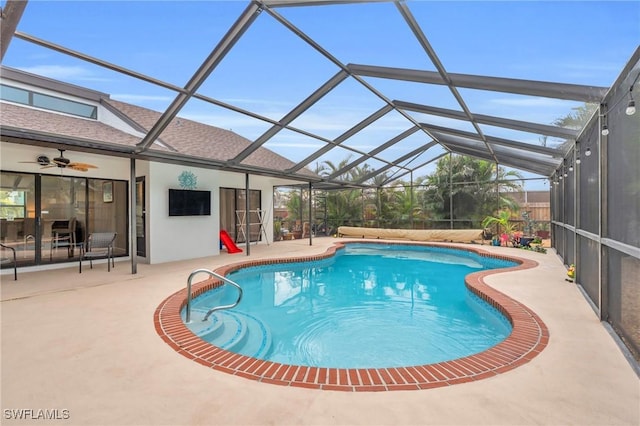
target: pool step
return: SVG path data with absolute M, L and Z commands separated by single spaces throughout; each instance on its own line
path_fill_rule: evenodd
M 261 359 L 265 359 L 271 350 L 272 346 L 272 336 L 270 331 L 264 323 L 258 319 L 248 314 L 240 313 L 241 315 L 245 316 L 247 328 L 247 337 L 242 346 L 239 346 L 235 351 L 244 355 Z
M 204 322 L 201 320 L 206 313 L 203 309 L 192 309 L 192 322 L 186 325 L 197 336 L 210 343 L 226 350 L 257 358 L 264 359 L 271 349 L 272 342 L 271 333 L 263 322 L 249 314 L 229 310 L 216 312 L 210 316 L 208 321 Z

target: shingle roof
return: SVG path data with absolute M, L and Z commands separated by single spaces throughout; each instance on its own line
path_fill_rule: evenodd
M 122 131 L 99 121 L 80 118 L 2 102 L 0 106 L 0 125 L 4 128 L 15 128 L 21 131 L 107 144 L 134 147 L 140 142 L 141 138 Z M 160 143 L 153 143 L 151 150 L 172 151 L 188 156 L 224 162 L 234 157 L 251 144 L 251 141 L 231 131 L 177 117 L 169 125 L 160 136 Z M 161 115 L 159 112 L 103 97 L 102 103 L 119 112 L 138 126 L 142 132 L 150 130 Z M 261 147 L 243 161 L 244 165 L 266 169 L 283 171 L 293 167 L 295 163 L 265 148 Z M 307 169 L 302 169 L 299 174 L 312 177 L 318 176 Z
M 0 123 L 3 127 L 20 129 L 24 131 L 42 134 L 49 134 L 58 136 L 104 143 L 131 146 L 135 146 L 141 139 L 98 121 L 74 117 L 56 113 L 52 113 L 40 110 L 2 102 L 0 106 Z
M 251 141 L 231 131 L 197 122 L 177 116 L 160 135 L 160 140 L 170 146 L 181 154 L 220 161 L 227 161 L 233 158 L 250 145 Z M 150 130 L 160 117 L 161 113 L 134 105 L 106 98 L 103 102 L 107 103 L 146 130 Z M 245 165 L 281 171 L 294 167 L 295 163 L 261 146 L 241 163 Z M 299 173 L 309 176 L 316 176 L 311 171 L 304 169 Z M 153 144 L 154 149 L 157 144 Z

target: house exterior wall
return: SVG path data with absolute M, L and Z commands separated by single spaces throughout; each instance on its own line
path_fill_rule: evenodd
M 218 238 L 219 221 L 217 212 L 219 211 L 219 197 L 217 196 L 218 178 L 215 171 L 169 164 L 150 163 L 149 168 L 150 172 L 147 181 L 147 191 L 149 195 L 149 202 L 147 211 L 148 225 L 147 237 L 149 241 L 149 263 L 158 263 L 217 255 L 219 253 Z M 212 192 L 211 216 L 192 216 L 170 217 L 168 209 L 168 190 L 180 188 L 178 180 L 178 176 L 184 171 L 191 172 L 197 177 L 197 190 L 208 190 Z
M 220 187 L 245 189 L 245 174 L 138 160 L 136 164 L 136 176 L 145 176 L 146 234 L 146 258 L 139 257 L 137 261 L 151 264 L 219 255 L 220 205 Z M 115 157 L 65 150 L 65 157 L 70 158 L 74 161 L 90 163 L 99 167 L 86 172 L 54 168 L 40 170 L 40 165 L 21 161 L 35 161 L 39 155 L 47 155 L 50 159 L 59 154 L 55 149 L 42 147 L 2 142 L 0 146 L 0 166 L 3 171 L 56 174 L 62 173 L 66 176 L 73 176 L 122 180 L 127 181 L 131 190 L 130 173 L 130 162 L 128 158 Z M 168 188 L 180 188 L 178 177 L 184 171 L 192 172 L 197 178 L 197 189 L 211 191 L 212 195 L 211 216 L 168 217 Z M 249 181 L 250 190 L 261 190 L 261 209 L 268 211 L 265 215 L 265 230 L 271 243 L 273 232 L 273 186 L 290 183 L 285 180 L 251 175 Z
M 147 218 L 148 224 L 147 233 L 149 261 L 150 264 L 220 255 L 219 241 L 220 223 L 220 188 L 245 189 L 245 174 L 159 163 L 150 163 L 147 187 L 148 201 Z M 185 171 L 193 173 L 197 178 L 197 190 L 210 190 L 212 194 L 211 216 L 193 216 L 177 217 L 168 215 L 168 189 L 179 188 L 178 176 Z M 283 180 L 257 176 L 250 176 L 249 189 L 261 191 L 261 208 L 266 211 L 264 226 L 270 244 L 273 233 L 273 185 L 281 184 Z M 267 244 L 264 240 L 259 244 Z
M 45 155 L 51 159 L 61 154 L 54 148 L 50 148 L 4 142 L 0 142 L 0 166 L 3 171 L 8 171 L 57 175 L 86 177 L 106 179 L 129 180 L 130 168 L 129 159 L 120 157 L 99 155 L 83 152 L 78 152 L 66 149 L 63 156 L 71 159 L 75 162 L 81 162 L 97 165 L 98 169 L 92 169 L 88 172 L 75 171 L 70 169 L 61 169 L 54 167 L 43 169 L 38 164 L 21 162 L 35 162 L 38 156 Z

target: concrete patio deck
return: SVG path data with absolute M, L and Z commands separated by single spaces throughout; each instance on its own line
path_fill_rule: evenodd
M 157 307 L 167 296 L 184 287 L 189 273 L 198 268 L 213 268 L 242 260 L 319 254 L 339 239 L 317 237 L 311 247 L 305 239 L 251 247 L 251 256 L 236 254 L 155 265 L 138 265 L 138 274 L 131 275 L 129 262 L 118 262 L 110 274 L 103 263 L 78 275 L 76 263 L 64 269 L 20 273 L 16 283 L 11 275 L 2 275 L 1 292 L 2 424 L 155 425 L 371 424 L 532 425 L 640 425 L 640 379 L 612 336 L 599 321 L 577 286 L 565 281 L 566 271 L 552 249 L 543 254 L 503 247 L 473 246 L 484 250 L 533 259 L 540 265 L 533 269 L 492 275 L 484 279 L 489 285 L 519 301 L 537 313 L 549 329 L 550 341 L 542 353 L 520 368 L 483 380 L 426 390 L 358 393 L 295 388 L 262 383 L 209 369 L 178 354 L 157 335 L 152 318 Z M 15 419 L 20 414 L 34 418 L 41 414 L 54 415 L 58 420 Z

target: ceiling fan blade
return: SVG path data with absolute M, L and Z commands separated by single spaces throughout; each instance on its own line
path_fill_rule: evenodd
M 79 162 L 73 162 L 69 159 L 64 157 L 64 150 L 60 149 L 60 156 L 49 160 L 49 158 L 45 156 L 39 156 L 37 161 L 20 161 L 19 163 L 39 164 L 42 169 L 57 167 L 63 169 L 68 167 L 73 170 L 85 172 L 91 169 L 96 169 L 99 167 L 92 164 Z
M 87 168 L 85 169 L 94 168 L 99 168 L 96 166 L 91 164 L 85 163 L 75 162 L 73 162 L 68 164 L 68 167 L 72 168 L 76 167 Z

